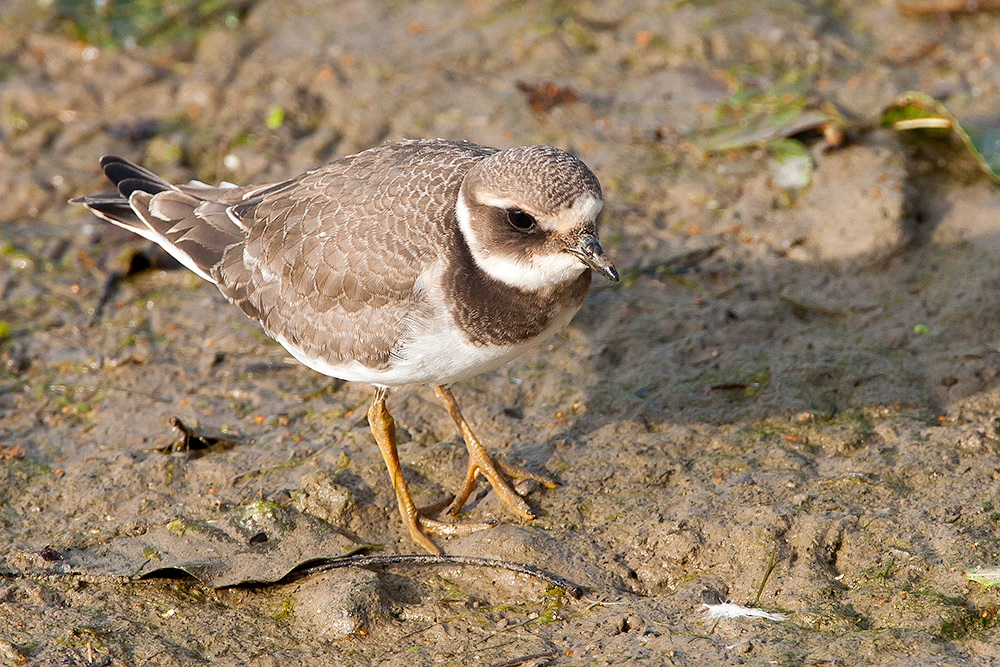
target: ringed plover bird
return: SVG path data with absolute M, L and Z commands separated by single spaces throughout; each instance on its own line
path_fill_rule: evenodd
M 505 478 L 530 478 L 552 488 L 552 480 L 493 460 L 473 433 L 449 387 L 452 383 L 500 366 L 548 338 L 572 319 L 588 292 L 592 270 L 615 282 L 619 276 L 598 242 L 596 222 L 604 202 L 598 178 L 582 161 L 562 150 L 542 145 L 499 150 L 466 142 L 417 139 L 384 145 L 341 159 L 282 182 L 257 186 L 172 185 L 144 168 L 119 157 L 106 156 L 99 162 L 118 193 L 73 199 L 103 218 L 155 243 L 196 274 L 213 284 L 300 362 L 321 374 L 376 387 L 367 418 L 392 480 L 399 510 L 413 540 L 432 554 L 440 551 L 425 533 L 456 534 L 483 529 L 493 523 L 440 522 L 423 516 L 411 500 L 398 459 L 394 422 L 385 404 L 389 389 L 414 384 L 431 384 L 461 433 L 470 455 L 465 480 L 450 507 L 454 515 L 464 506 L 482 474 L 505 504 L 526 521 L 535 516 Z

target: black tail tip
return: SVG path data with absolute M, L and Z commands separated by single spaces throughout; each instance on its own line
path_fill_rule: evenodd
M 132 164 L 127 160 L 119 156 L 109 154 L 103 156 L 99 159 L 99 163 L 102 169 L 103 169 L 110 164 L 115 163 L 121 163 Z
M 105 155 L 100 160 L 100 164 L 105 175 L 116 187 L 123 197 L 128 198 L 134 191 L 140 191 L 155 194 L 162 192 L 171 188 L 170 184 L 146 169 L 124 158 L 112 155 Z

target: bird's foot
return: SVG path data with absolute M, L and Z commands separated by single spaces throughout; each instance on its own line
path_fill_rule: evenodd
M 423 506 L 418 508 L 418 511 L 421 516 L 427 516 L 434 515 L 447 508 L 451 505 L 455 497 L 454 494 L 449 494 L 439 500 L 431 504 Z
M 477 477 L 481 475 L 487 479 L 493 489 L 504 503 L 513 510 L 515 514 L 526 520 L 534 519 L 535 515 L 527 504 L 507 482 L 506 478 L 515 479 L 530 479 L 547 488 L 554 488 L 559 484 L 549 477 L 534 473 L 525 469 L 494 460 L 476 440 L 475 446 L 469 446 L 469 463 L 466 476 L 461 489 L 456 495 L 448 511 L 452 515 L 456 515 L 462 511 L 475 487 Z
M 461 434 L 468 450 L 469 460 L 466 477 L 449 510 L 452 515 L 458 514 L 466 504 L 475 486 L 477 476 L 481 475 L 485 477 L 502 501 L 524 520 L 534 520 L 535 516 L 525 501 L 510 487 L 504 476 L 516 479 L 531 479 L 548 488 L 553 488 L 558 485 L 553 479 L 510 465 L 495 462 L 482 445 L 463 416 L 454 396 L 448 387 L 441 385 L 434 388 L 439 399 L 444 403 Z
M 473 523 L 461 522 L 447 523 L 427 518 L 415 507 L 408 491 L 399 461 L 396 443 L 395 424 L 385 405 L 386 389 L 377 389 L 371 406 L 368 412 L 368 420 L 374 437 L 380 448 L 395 492 L 398 508 L 402 519 L 412 539 L 426 551 L 431 554 L 441 554 L 440 550 L 425 533 L 444 535 L 464 535 L 491 528 L 494 522 Z
M 447 536 L 463 536 L 489 529 L 496 525 L 496 521 L 492 520 L 481 522 L 444 522 L 432 519 L 422 515 L 414 509 L 414 512 L 402 512 L 404 524 L 407 528 L 412 539 L 426 551 L 434 555 L 440 554 L 441 550 L 431 541 L 427 534 Z

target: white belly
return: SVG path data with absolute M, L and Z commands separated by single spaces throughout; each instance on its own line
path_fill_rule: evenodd
M 494 369 L 515 358 L 545 340 L 568 323 L 579 309 L 578 305 L 559 314 L 541 334 L 522 343 L 511 346 L 476 345 L 468 341 L 448 313 L 440 311 L 437 318 L 419 332 L 391 359 L 389 367 L 384 369 L 371 369 L 357 362 L 343 363 L 330 363 L 323 359 L 312 357 L 280 336 L 275 339 L 296 359 L 313 370 L 325 375 L 353 382 L 362 382 L 383 387 L 397 387 L 415 384 L 446 385 Z

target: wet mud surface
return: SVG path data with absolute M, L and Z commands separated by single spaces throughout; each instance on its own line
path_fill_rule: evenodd
M 968 568 L 997 564 L 1000 514 L 1000 191 L 955 141 L 920 140 L 878 127 L 879 112 L 904 90 L 919 89 L 945 101 L 958 116 L 995 115 L 1000 107 L 1000 14 L 902 15 L 892 3 L 761 3 L 753 11 L 712 3 L 461 2 L 261 1 L 211 15 L 171 38 L 172 23 L 98 48 L 81 41 L 51 7 L 14 2 L 0 21 L 0 663 L 51 665 L 328 664 L 332 665 L 601 664 L 997 665 L 997 592 L 962 577 Z M 290 563 L 365 545 L 389 554 L 415 552 L 398 518 L 389 479 L 364 419 L 371 388 L 334 382 L 299 366 L 209 286 L 139 240 L 65 204 L 70 197 L 104 190 L 96 159 L 107 152 L 128 156 L 173 180 L 266 182 L 379 143 L 406 137 L 462 138 L 485 144 L 547 143 L 575 151 L 605 185 L 604 244 L 624 277 L 619 285 L 597 284 L 575 321 L 548 344 L 501 369 L 454 387 L 467 418 L 500 459 L 557 477 L 558 488 L 520 487 L 540 518 L 520 523 L 480 484 L 467 516 L 500 521 L 489 532 L 438 541 L 448 554 L 496 558 L 537 567 L 589 587 L 579 601 L 529 576 L 466 566 L 346 568 L 294 579 L 216 589 L 178 573 L 141 581 L 127 576 L 162 558 L 169 539 L 225 525 L 266 556 L 259 534 L 306 535 L 280 553 Z M 783 85 L 843 115 L 847 139 L 833 150 L 806 136 L 813 163 L 807 187 L 783 188 L 774 152 L 762 146 L 706 156 L 689 139 L 731 110 Z M 391 395 L 404 469 L 418 504 L 431 503 L 459 486 L 466 449 L 430 388 L 414 387 Z M 786 617 L 709 619 L 702 605 L 723 600 Z M 227 437 L 178 448 L 172 420 Z

